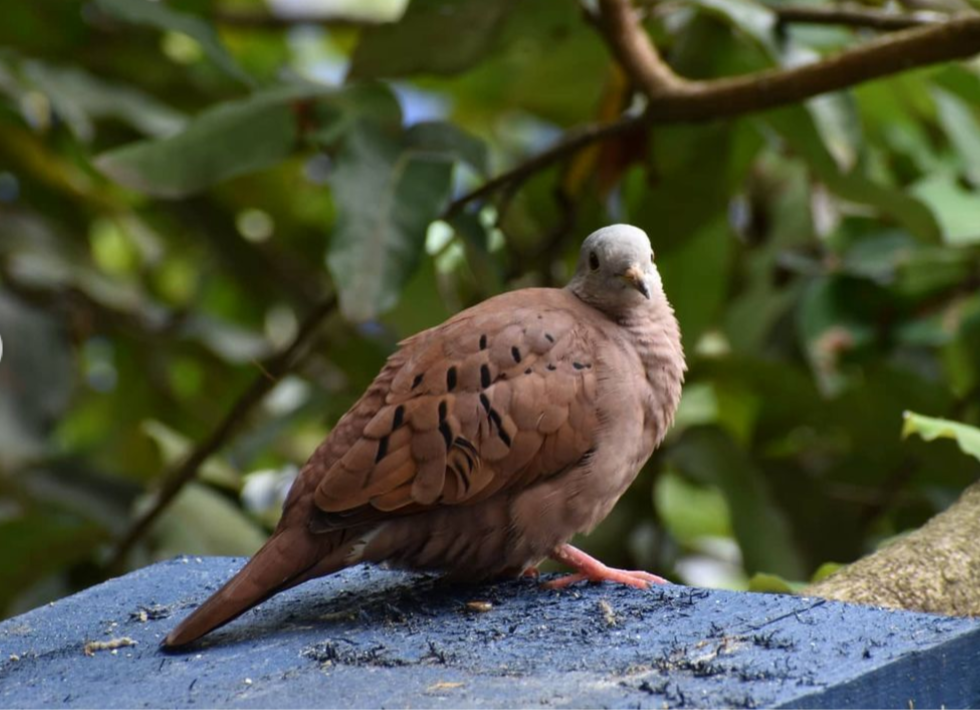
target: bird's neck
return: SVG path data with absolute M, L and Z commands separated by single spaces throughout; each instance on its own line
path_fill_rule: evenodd
M 653 300 L 648 307 L 633 310 L 619 318 L 619 323 L 626 331 L 644 367 L 647 379 L 653 391 L 657 393 L 657 401 L 651 403 L 651 413 L 657 421 L 657 428 L 661 435 L 670 427 L 679 402 L 686 366 L 679 327 L 673 309 L 664 298 Z

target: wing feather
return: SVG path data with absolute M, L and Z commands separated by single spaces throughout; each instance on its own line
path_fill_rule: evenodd
M 574 304 L 563 302 L 535 306 L 497 298 L 468 311 L 438 327 L 406 340 L 379 376 L 371 390 L 374 410 L 364 400 L 353 408 L 360 416 L 342 421 L 331 435 L 350 443 L 346 451 L 326 467 L 303 474 L 318 476 L 313 497 L 320 514 L 310 526 L 318 530 L 334 529 L 428 509 L 434 506 L 472 503 L 514 485 L 526 485 L 568 469 L 591 450 L 598 425 L 594 360 L 595 334 L 578 324 Z

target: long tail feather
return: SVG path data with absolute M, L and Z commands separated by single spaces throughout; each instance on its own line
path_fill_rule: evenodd
M 321 559 L 323 538 L 315 539 L 304 530 L 298 533 L 290 530 L 276 532 L 267 542 L 237 574 L 178 625 L 165 639 L 162 645 L 166 648 L 175 648 L 187 645 L 213 630 L 228 623 L 275 594 L 313 578 L 346 566 L 341 558 L 336 565 L 322 564 L 329 561 Z

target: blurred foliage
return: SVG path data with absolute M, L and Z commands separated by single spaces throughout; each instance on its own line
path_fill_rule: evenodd
M 611 563 L 642 565 L 691 583 L 756 588 L 808 579 L 824 563 L 849 561 L 945 508 L 980 471 L 954 444 L 899 438 L 906 409 L 976 425 L 980 420 L 980 73 L 975 63 L 916 71 L 788 108 L 723 123 L 644 130 L 592 148 L 442 222 L 447 201 L 548 144 L 573 124 L 614 117 L 629 103 L 627 86 L 573 1 L 412 0 L 402 22 L 358 28 L 348 23 L 233 23 L 224 15 L 275 11 L 254 0 L 41 0 L 6 4 L 0 33 L 0 421 L 0 614 L 13 614 L 103 578 L 107 545 L 123 533 L 166 469 L 210 433 L 259 371 L 259 361 L 289 344 L 312 305 L 335 289 L 341 300 L 310 357 L 280 383 L 161 518 L 127 561 L 134 567 L 170 554 L 250 554 L 268 532 L 297 467 L 361 393 L 400 339 L 502 289 L 564 283 L 584 235 L 609 221 L 635 222 L 651 235 L 667 292 L 680 318 L 691 370 L 676 427 L 632 489 L 585 545 Z M 715 77 L 806 61 L 866 39 L 863 32 L 839 28 L 777 27 L 772 13 L 753 0 L 688 0 L 671 4 L 649 26 L 678 71 L 689 77 Z M 962 446 L 977 446 L 972 436 L 916 416 L 905 423 L 928 438 L 953 434 Z M 368 19 L 393 19 L 397 2 L 345 4 Z

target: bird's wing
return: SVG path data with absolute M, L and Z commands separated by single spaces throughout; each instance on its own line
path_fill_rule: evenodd
M 437 327 L 405 341 L 376 382 L 389 382 L 383 396 L 373 396 L 376 410 L 369 419 L 362 414 L 349 424 L 360 428 L 359 434 L 336 430 L 331 434 L 353 442 L 324 472 L 315 488 L 314 501 L 319 511 L 314 526 L 322 530 L 344 528 L 440 506 L 472 503 L 504 488 L 527 485 L 572 466 L 591 452 L 599 423 L 596 405 L 596 332 L 582 322 L 582 308 L 569 301 L 534 296 L 531 290 L 488 301 Z

